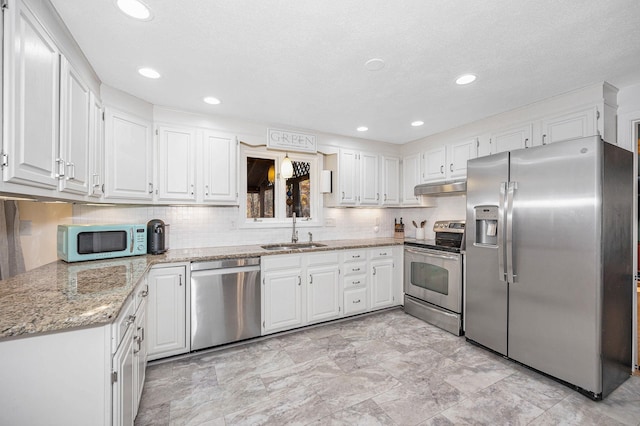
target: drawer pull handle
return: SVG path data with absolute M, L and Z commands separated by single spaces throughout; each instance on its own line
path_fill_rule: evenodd
M 352 255 L 352 257 L 353 259 L 360 258 L 360 255 Z
M 378 254 L 381 256 L 387 256 L 388 255 L 387 252 L 383 252 L 383 253 Z
M 131 324 L 135 321 L 136 317 L 135 315 L 129 315 L 126 321 L 125 320 L 125 325 L 127 326 Z
M 353 273 L 354 272 L 356 272 L 360 271 L 360 268 L 352 268 Z
M 357 281 L 353 281 L 352 283 L 353 285 L 357 285 L 361 283 L 359 280 Z
M 358 300 L 354 300 L 353 303 L 356 304 L 361 302 L 361 301 L 359 298 Z

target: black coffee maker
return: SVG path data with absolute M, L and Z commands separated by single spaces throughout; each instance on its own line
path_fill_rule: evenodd
M 167 227 L 163 221 L 159 219 L 152 219 L 147 224 L 147 253 L 155 255 L 165 253 L 168 248 L 167 245 L 167 234 L 166 236 Z

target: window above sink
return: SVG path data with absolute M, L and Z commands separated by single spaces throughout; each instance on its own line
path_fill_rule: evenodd
M 239 223 L 241 228 L 267 228 L 291 226 L 293 213 L 295 212 L 298 226 L 302 227 L 322 225 L 320 219 L 322 198 L 319 191 L 320 173 L 322 166 L 322 156 L 318 154 L 307 154 L 292 152 L 284 152 L 268 150 L 264 147 L 252 147 L 241 144 L 240 163 L 240 196 Z M 279 171 L 286 155 L 292 161 L 293 175 L 289 178 L 283 178 Z

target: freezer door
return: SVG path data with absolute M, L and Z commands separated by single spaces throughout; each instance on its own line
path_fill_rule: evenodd
M 468 162 L 467 177 L 466 258 L 467 271 L 466 275 L 465 332 L 467 338 L 502 354 L 507 355 L 508 286 L 504 274 L 504 255 L 501 260 L 499 256 L 505 254 L 501 248 L 504 233 L 504 220 L 499 216 L 504 214 L 504 196 L 501 196 L 501 189 L 505 187 L 509 174 L 508 152 L 472 160 Z M 493 218 L 498 210 L 498 219 L 496 223 Z
M 601 375 L 599 359 L 599 301 L 601 259 L 600 255 L 601 215 L 601 166 L 602 142 L 596 137 L 563 142 L 511 152 L 510 175 L 513 186 L 512 263 L 506 267 L 512 270 L 514 277 L 509 286 L 509 308 L 508 357 L 597 394 L 601 391 Z

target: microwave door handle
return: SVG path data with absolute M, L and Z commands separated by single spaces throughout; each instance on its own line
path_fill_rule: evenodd
M 517 276 L 514 272 L 513 233 L 513 210 L 514 194 L 517 187 L 517 182 L 510 182 L 508 187 L 507 198 L 506 225 L 506 247 L 507 279 L 509 283 L 515 283 Z
M 504 259 L 505 253 L 504 228 L 506 220 L 506 202 L 507 182 L 500 182 L 500 191 L 498 221 L 497 234 L 498 256 L 498 270 L 499 280 L 505 282 L 507 281 L 505 263 Z
M 133 253 L 135 244 L 134 237 L 134 229 L 132 228 L 130 228 L 130 240 L 131 238 L 130 245 L 130 252 Z
M 436 254 L 429 252 L 405 248 L 406 252 L 420 255 L 425 256 L 433 257 L 442 259 L 451 260 L 456 260 L 459 258 L 456 256 L 450 256 L 446 255 Z

